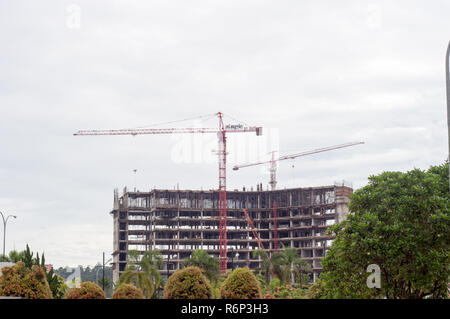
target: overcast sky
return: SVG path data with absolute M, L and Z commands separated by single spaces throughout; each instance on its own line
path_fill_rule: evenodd
M 276 149 L 282 155 L 352 141 L 365 141 L 362 145 L 282 162 L 278 166 L 278 188 L 329 185 L 342 180 L 351 181 L 355 189 L 366 185 L 368 176 L 386 171 L 405 171 L 443 163 L 448 153 L 445 96 L 445 52 L 450 36 L 450 1 L 265 1 L 261 0 L 185 1 L 28 1 L 4 0 L 0 5 L 0 212 L 19 216 L 8 222 L 6 249 L 24 249 L 27 242 L 33 251 L 45 251 L 47 261 L 55 266 L 94 265 L 101 260 L 103 251 L 111 254 L 113 241 L 112 209 L 114 188 L 135 187 L 135 182 L 142 192 L 154 188 L 207 189 L 217 189 L 217 137 L 213 133 L 202 137 L 163 135 L 74 137 L 73 133 L 80 129 L 133 128 L 223 112 L 229 125 L 241 122 L 265 128 L 262 138 L 249 134 L 229 134 L 227 189 L 250 187 L 262 182 L 266 189 L 269 179 L 267 165 L 233 171 L 232 164 L 268 158 L 267 152 Z M 217 126 L 217 118 L 202 118 L 155 127 Z

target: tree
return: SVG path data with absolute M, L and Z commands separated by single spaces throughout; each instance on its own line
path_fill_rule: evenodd
M 182 262 L 183 267 L 196 266 L 204 270 L 204 273 L 208 280 L 215 286 L 220 276 L 220 271 L 219 262 L 218 258 L 208 255 L 207 251 L 199 250 L 194 250 L 190 258 L 187 259 Z
M 299 256 L 297 249 L 291 247 L 287 248 L 283 246 L 281 251 L 273 253 L 271 257 L 263 250 L 259 249 L 254 252 L 254 257 L 261 256 L 261 266 L 260 270 L 265 278 L 266 285 L 270 285 L 272 275 L 279 279 L 281 285 L 286 285 L 289 281 L 293 284 L 296 278 L 304 278 L 299 275 L 311 272 L 311 266 Z
M 128 262 L 126 270 L 122 274 L 119 279 L 118 285 L 125 283 L 133 284 L 142 290 L 147 298 L 156 297 L 157 289 L 161 286 L 162 279 L 158 269 L 162 269 L 163 261 L 161 253 L 156 251 L 146 251 L 141 259 L 139 257 L 139 252 L 131 249 L 128 253 Z
M 64 278 L 55 274 L 54 277 L 55 279 L 56 277 L 56 283 L 53 283 L 51 287 L 50 285 L 54 299 L 61 299 L 64 297 L 68 290 L 69 289 L 65 282 Z
M 106 277 L 104 278 L 99 278 L 97 284 L 102 287 L 104 287 L 105 294 L 108 296 L 109 295 L 110 295 L 112 288 L 112 283 L 110 279 Z
M 36 253 L 36 257 L 33 258 L 34 253 L 32 253 L 27 243 L 25 250 L 20 253 L 14 250 L 9 253 L 9 258 L 11 261 L 16 263 L 20 261 L 24 263 L 26 267 L 30 269 L 34 266 L 40 266 L 45 274 L 48 284 L 52 292 L 54 298 L 58 299 L 62 298 L 65 293 L 67 289 L 64 280 L 55 274 L 53 268 L 48 271 L 45 262 L 45 256 L 43 252 L 41 257 L 39 257 L 39 253 Z
M 141 290 L 130 284 L 121 284 L 115 291 L 112 296 L 112 299 L 145 299 L 145 297 Z
M 272 265 L 273 273 L 280 281 L 280 285 L 285 285 L 289 280 L 290 275 L 291 271 L 290 264 L 284 251 L 280 251 L 272 254 L 270 261 Z
M 324 271 L 321 277 L 320 285 L 314 287 L 318 296 L 329 298 L 423 298 L 427 297 L 438 298 L 447 298 L 447 284 L 449 276 L 450 220 L 450 197 L 448 179 L 448 162 L 446 164 L 432 167 L 427 171 L 416 169 L 404 173 L 398 172 L 385 172 L 376 176 L 370 176 L 368 185 L 356 191 L 351 195 L 349 209 L 352 213 L 348 215 L 346 220 L 329 228 L 329 233 L 334 232 L 336 237 L 327 255 L 322 261 Z M 379 265 L 381 273 L 381 288 L 368 288 L 366 267 L 371 264 Z
M 3 275 L 0 278 L 0 296 L 11 296 L 22 297 L 26 299 L 52 299 L 52 293 L 50 289 L 44 272 L 42 268 L 36 265 L 29 268 L 22 262 L 18 262 L 13 267 L 5 267 L 1 270 Z
M 20 252 L 15 251 L 17 250 L 13 250 L 9 252 L 9 258 L 11 262 L 16 263 L 19 261 L 23 260 L 24 256 L 24 251 Z
M 272 262 L 267 253 L 267 252 L 261 249 L 258 249 L 253 252 L 253 257 L 255 258 L 260 256 L 261 260 L 260 266 L 258 270 L 260 272 L 264 279 L 267 287 L 270 283 L 271 279 L 271 275 L 273 271 L 273 266 Z
M 262 295 L 261 290 L 259 283 L 257 279 L 251 270 L 247 267 L 243 268 L 238 268 L 233 271 L 228 277 L 223 284 L 221 288 L 221 297 L 224 299 L 261 299 Z
M 80 288 L 74 288 L 69 290 L 65 296 L 64 299 L 106 299 L 106 296 L 103 290 L 96 284 L 92 282 L 83 282 L 80 284 Z
M 312 272 L 312 268 L 310 264 L 306 261 L 301 259 L 295 265 L 294 271 L 295 273 L 296 282 L 298 282 L 300 286 L 301 290 L 302 289 L 304 284 L 306 284 L 310 282 L 310 278 L 308 274 Z
M 191 266 L 175 271 L 168 279 L 164 288 L 164 298 L 169 299 L 213 299 L 214 295 L 213 290 L 209 282 L 203 273 L 201 268 L 194 266 Z
M 26 267 L 30 268 L 35 264 L 35 260 L 33 260 L 33 253 L 31 252 L 29 247 L 27 243 L 26 245 L 26 249 L 23 253 L 23 258 L 24 259 L 20 260 L 24 262 Z

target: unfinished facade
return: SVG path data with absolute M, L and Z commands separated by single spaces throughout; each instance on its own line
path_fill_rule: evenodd
M 314 280 L 322 270 L 320 261 L 333 240 L 323 233 L 331 225 L 344 219 L 348 211 L 347 205 L 353 188 L 341 184 L 330 186 L 263 191 L 258 186 L 258 191 L 227 191 L 227 269 L 247 266 L 252 269 L 259 267 L 260 260 L 253 258 L 252 252 L 259 248 L 243 212 L 246 208 L 265 249 L 271 254 L 274 250 L 274 229 L 273 206 L 275 201 L 277 206 L 277 221 L 278 247 L 294 247 L 298 250 L 302 258 L 312 265 Z M 115 283 L 126 267 L 128 250 L 136 250 L 142 253 L 148 250 L 159 250 L 164 258 L 164 267 L 161 274 L 165 277 L 181 267 L 182 261 L 190 256 L 193 250 L 200 249 L 207 251 L 211 255 L 219 256 L 219 210 L 218 205 L 219 191 L 165 190 L 153 190 L 149 192 L 131 192 L 124 189 L 123 195 L 119 197 L 118 191 L 114 191 L 114 207 L 111 212 L 114 222 L 113 278 Z

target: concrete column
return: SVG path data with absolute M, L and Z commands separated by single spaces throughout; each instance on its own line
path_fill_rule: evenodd
M 352 192 L 352 189 L 347 187 L 335 187 L 335 201 L 336 205 L 335 212 L 336 213 L 335 222 L 338 223 L 344 220 L 349 212 L 348 208 L 348 204 L 350 200 L 350 196 Z

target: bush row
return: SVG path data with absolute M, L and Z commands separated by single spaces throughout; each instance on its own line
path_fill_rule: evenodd
M 226 299 L 258 299 L 262 298 L 261 289 L 258 281 L 252 271 L 248 268 L 239 268 L 233 271 L 225 280 L 221 286 L 219 296 L 216 295 L 211 285 L 205 276 L 202 269 L 194 266 L 190 266 L 176 271 L 167 281 L 164 288 L 164 298 L 169 299 L 212 299 L 219 297 Z M 0 296 L 14 296 L 29 299 L 49 299 L 53 298 L 51 291 L 44 272 L 41 267 L 37 266 L 30 268 L 26 267 L 24 263 L 20 262 L 11 267 L 6 267 L 2 269 L 3 276 L 0 277 Z M 105 293 L 97 284 L 90 282 L 82 282 L 79 287 L 68 290 L 64 297 L 66 299 L 106 299 Z M 130 284 L 121 284 L 115 291 L 111 298 L 116 299 L 144 299 L 145 297 L 141 290 Z

